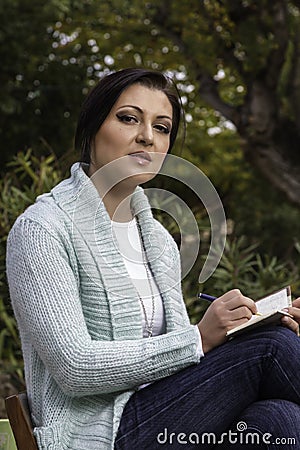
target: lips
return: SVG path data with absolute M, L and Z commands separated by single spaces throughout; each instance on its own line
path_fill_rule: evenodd
M 146 164 L 151 162 L 152 160 L 152 159 L 149 153 L 144 151 L 137 151 L 139 152 L 130 153 L 129 156 L 137 159 L 137 161 L 141 164 Z
M 129 156 L 135 157 L 139 157 L 148 161 L 151 162 L 151 157 L 149 153 L 144 151 L 137 151 L 139 152 L 130 153 Z

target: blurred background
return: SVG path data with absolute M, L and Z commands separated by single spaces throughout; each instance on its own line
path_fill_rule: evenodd
M 24 388 L 23 365 L 16 323 L 11 310 L 5 274 L 6 235 L 17 217 L 40 193 L 47 191 L 69 174 L 70 165 L 80 158 L 73 148 L 73 136 L 81 103 L 87 93 L 104 74 L 129 66 L 145 67 L 165 71 L 177 85 L 185 111 L 186 130 L 182 127 L 174 153 L 192 162 L 208 176 L 220 195 L 227 218 L 227 235 L 225 252 L 216 271 L 202 286 L 198 285 L 198 276 L 210 242 L 209 221 L 204 207 L 184 186 L 158 179 L 154 182 L 178 193 L 189 205 L 197 219 L 201 236 L 200 256 L 193 268 L 183 281 L 184 294 L 192 322 L 198 321 L 208 305 L 195 299 L 199 290 L 218 295 L 228 289 L 239 287 L 247 295 L 256 298 L 290 283 L 294 296 L 300 295 L 300 133 L 300 0 L 156 0 L 145 2 L 138 0 L 46 0 L 0 0 L 0 133 L 0 418 L 5 416 L 3 398 L 11 393 Z M 179 227 L 167 216 L 157 210 L 157 214 L 180 244 Z

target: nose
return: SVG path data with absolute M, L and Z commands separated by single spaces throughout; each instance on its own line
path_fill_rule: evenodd
M 152 126 L 146 124 L 139 128 L 138 134 L 136 140 L 139 144 L 141 144 L 145 146 L 152 146 L 153 144 L 153 133 Z

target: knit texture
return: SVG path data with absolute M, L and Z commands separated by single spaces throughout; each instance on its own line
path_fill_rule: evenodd
M 19 328 L 25 365 L 25 379 L 38 447 L 44 450 L 99 450 L 112 449 L 123 410 L 132 393 L 141 385 L 170 375 L 189 365 L 200 362 L 197 347 L 200 338 L 197 328 L 190 324 L 181 293 L 179 255 L 175 242 L 165 229 L 153 218 L 148 201 L 141 188 L 137 188 L 132 199 L 133 210 L 140 224 L 147 257 L 163 299 L 166 322 L 166 334 L 150 338 L 142 338 L 142 320 L 139 300 L 113 238 L 110 219 L 94 185 L 78 162 L 72 166 L 70 178 L 61 182 L 50 193 L 40 196 L 16 221 L 8 237 L 7 250 L 7 274 L 12 304 Z

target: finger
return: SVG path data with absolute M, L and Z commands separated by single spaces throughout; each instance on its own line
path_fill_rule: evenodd
M 252 316 L 253 315 L 250 309 L 246 306 L 241 306 L 230 311 L 229 314 L 230 320 L 236 320 L 245 319 L 249 320 Z
M 284 316 L 281 320 L 282 325 L 283 325 L 290 329 L 294 332 L 299 336 L 299 325 L 296 321 L 291 318 Z
M 300 323 L 300 308 L 296 307 L 291 307 L 287 308 L 287 310 L 289 313 L 290 314 L 295 318 L 293 319 L 299 323 Z
M 257 312 L 257 308 L 256 304 L 251 298 L 241 295 L 230 299 L 226 303 L 229 310 L 233 310 L 242 306 L 247 307 L 247 308 L 252 314 L 256 314 Z
M 292 302 L 292 306 L 298 308 L 300 308 L 300 297 L 296 299 Z
M 247 322 L 248 322 L 248 319 L 244 318 L 243 319 L 235 320 L 230 321 L 227 327 L 227 331 L 228 331 L 234 328 Z

